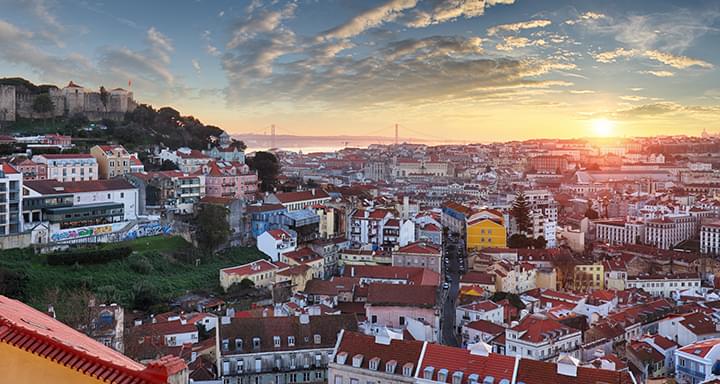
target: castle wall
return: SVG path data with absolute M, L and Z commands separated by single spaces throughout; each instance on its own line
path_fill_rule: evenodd
M 0 121 L 15 121 L 16 117 L 16 90 L 14 86 L 4 85 L 0 85 Z
M 114 92 L 109 95 L 107 105 L 103 105 L 99 92 L 89 92 L 83 88 L 49 89 L 49 95 L 55 106 L 54 111 L 47 114 L 38 114 L 33 111 L 32 106 L 36 96 L 27 91 L 24 87 L 18 90 L 16 86 L 0 85 L 0 121 L 14 121 L 18 118 L 44 118 L 66 116 L 71 116 L 75 114 L 83 114 L 91 121 L 99 121 L 103 119 L 107 119 L 119 121 L 123 120 L 126 112 L 132 112 L 137 106 L 132 97 L 132 92 L 123 91 L 119 92 Z

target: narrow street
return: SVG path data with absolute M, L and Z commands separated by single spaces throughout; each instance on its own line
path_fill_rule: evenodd
M 459 346 L 458 336 L 455 331 L 455 301 L 457 297 L 459 289 L 460 269 L 461 260 L 464 256 L 464 244 L 461 240 L 451 237 L 444 238 L 445 255 L 449 260 L 446 264 L 443 260 L 443 282 L 449 282 L 449 289 L 443 289 L 442 299 L 443 301 L 443 315 L 441 323 L 441 342 L 446 345 L 455 346 Z

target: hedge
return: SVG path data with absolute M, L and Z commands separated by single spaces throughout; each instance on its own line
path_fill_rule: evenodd
M 78 250 L 66 252 L 53 253 L 47 255 L 47 263 L 50 265 L 64 265 L 85 264 L 103 264 L 115 260 L 124 259 L 132 253 L 132 249 L 129 247 L 121 247 L 117 248 L 84 250 Z

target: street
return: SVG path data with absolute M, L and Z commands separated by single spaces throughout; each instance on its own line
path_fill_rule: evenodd
M 447 264 L 443 260 L 444 270 L 444 281 L 447 281 L 448 276 L 451 280 L 449 283 L 449 289 L 444 289 L 442 294 L 443 306 L 443 316 L 441 322 L 441 343 L 446 345 L 455 346 L 459 346 L 459 341 L 455 331 L 455 301 L 459 292 L 460 267 L 461 259 L 464 258 L 464 243 L 460 239 L 451 236 L 444 238 L 445 255 L 449 260 Z

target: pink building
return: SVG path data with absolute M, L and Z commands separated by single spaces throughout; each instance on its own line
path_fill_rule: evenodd
M 249 167 L 245 164 L 236 162 L 212 161 L 201 168 L 206 178 L 206 195 L 216 197 L 249 198 L 253 196 L 258 190 L 258 178 L 257 173 L 250 171 Z
M 53 145 L 64 147 L 70 147 L 72 138 L 69 136 L 57 134 L 47 134 L 42 141 L 42 144 Z
M 366 330 L 375 333 L 382 328 L 388 328 L 396 330 L 408 330 L 415 339 L 436 342 L 439 336 L 440 326 L 440 313 L 437 303 L 437 290 L 435 286 L 427 286 L 392 284 L 369 284 L 368 289 L 368 296 L 365 306 L 367 322 Z
M 47 180 L 47 164 L 33 162 L 33 161 L 29 159 L 25 159 L 16 164 L 14 164 L 16 169 L 23 174 L 23 180 Z

